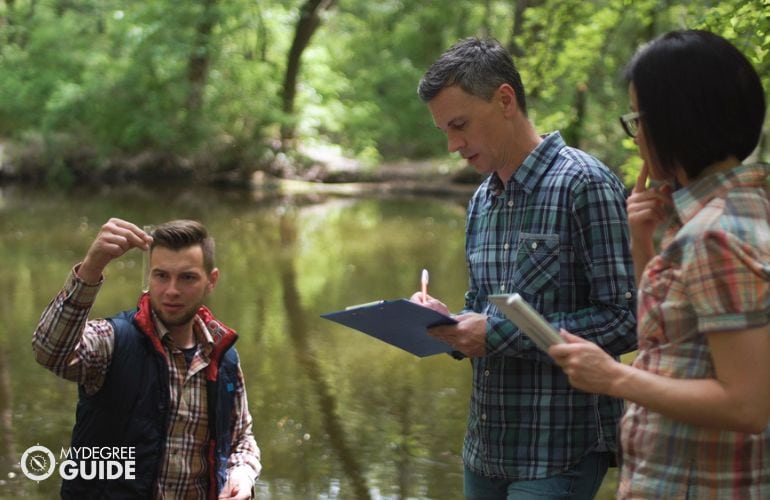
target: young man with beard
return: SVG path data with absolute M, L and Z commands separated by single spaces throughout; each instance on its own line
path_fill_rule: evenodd
M 114 218 L 104 224 L 82 262 L 74 267 L 63 289 L 47 307 L 32 338 L 36 360 L 57 375 L 79 384 L 79 397 L 71 449 L 120 446 L 134 448 L 135 478 L 88 480 L 78 477 L 62 481 L 62 498 L 249 498 L 261 468 L 260 453 L 254 438 L 242 372 L 235 347 L 236 332 L 218 321 L 203 303 L 216 284 L 220 273 L 214 262 L 214 242 L 203 225 L 196 221 L 178 220 L 164 223 L 148 234 L 130 222 Z M 88 320 L 88 314 L 103 281 L 102 273 L 107 265 L 133 248 L 150 251 L 149 291 L 140 296 L 137 308 L 104 319 Z

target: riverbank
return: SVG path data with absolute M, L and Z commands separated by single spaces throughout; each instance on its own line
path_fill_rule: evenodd
M 366 165 L 362 161 L 347 157 L 328 147 L 300 147 L 299 152 L 313 164 L 306 170 L 309 175 L 276 180 L 283 190 L 293 193 L 303 193 L 316 192 L 340 195 L 354 195 L 362 192 L 387 195 L 401 194 L 467 196 L 473 192 L 481 180 L 481 176 L 459 159 L 449 157 L 436 159 L 420 160 L 405 160 L 386 162 L 375 165 Z M 259 189 L 266 184 L 266 175 L 257 171 L 252 178 L 252 187 Z
M 42 151 L 34 148 L 20 152 L 0 142 L 0 184 L 36 185 L 66 189 L 77 186 L 107 187 L 128 184 L 136 185 L 166 183 L 200 185 L 227 189 L 252 190 L 264 193 L 277 192 L 290 195 L 323 195 L 354 196 L 359 194 L 392 195 L 469 196 L 478 185 L 482 177 L 459 159 L 450 157 L 424 160 L 403 160 L 379 163 L 348 157 L 331 145 L 299 145 L 295 150 L 286 152 L 275 146 L 267 148 L 258 162 L 235 162 L 236 155 L 228 159 L 210 152 L 194 158 L 186 158 L 161 152 L 146 152 L 128 157 L 97 160 L 92 151 L 81 151 L 65 162 L 57 161 L 48 164 Z

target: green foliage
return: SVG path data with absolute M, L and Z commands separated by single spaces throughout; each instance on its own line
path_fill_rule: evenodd
M 696 27 L 720 33 L 735 44 L 749 59 L 760 74 L 766 92 L 770 87 L 770 0 L 730 0 L 718 3 L 708 10 L 697 23 Z
M 453 2 L 406 0 L 339 0 L 322 12 L 321 23 L 302 56 L 293 117 L 280 111 L 288 54 L 302 1 L 197 0 L 190 2 L 155 0 L 128 3 L 88 0 L 49 2 L 18 0 L 0 4 L 0 137 L 20 143 L 15 152 L 44 148 L 18 164 L 33 170 L 32 158 L 47 162 L 35 168 L 53 171 L 40 177 L 59 181 L 112 168 L 131 169 L 139 156 L 187 158 L 203 178 L 221 170 L 266 168 L 282 125 L 295 124 L 298 143 L 330 143 L 368 163 L 397 158 L 421 158 L 445 155 L 445 141 L 416 95 L 417 82 L 433 60 L 456 40 L 471 35 L 493 36 L 512 49 L 527 89 L 530 116 L 540 131 L 561 130 L 568 142 L 594 153 L 628 179 L 638 170 L 634 147 L 625 140 L 616 119 L 628 106 L 622 67 L 640 44 L 667 30 L 686 27 L 708 29 L 724 35 L 744 51 L 759 70 L 766 88 L 770 87 L 770 0 L 666 0 L 531 0 L 527 2 L 458 0 Z M 767 160 L 766 146 L 759 156 Z

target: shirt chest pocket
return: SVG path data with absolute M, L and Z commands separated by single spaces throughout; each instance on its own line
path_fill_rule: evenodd
M 536 295 L 544 293 L 550 289 L 555 290 L 559 285 L 559 270 L 560 266 L 559 253 L 559 234 L 542 234 L 520 233 L 515 258 L 515 266 L 513 276 L 513 286 L 525 295 Z

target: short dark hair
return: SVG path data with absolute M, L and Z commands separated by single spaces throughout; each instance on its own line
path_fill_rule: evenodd
M 151 234 L 153 241 L 150 246 L 150 252 L 156 247 L 162 247 L 177 251 L 196 245 L 200 245 L 203 251 L 204 267 L 208 274 L 215 268 L 215 244 L 213 238 L 208 233 L 204 225 L 197 221 L 180 219 L 166 222 L 155 227 Z
M 515 90 L 518 106 L 526 116 L 526 100 L 524 87 L 519 73 L 509 52 L 496 40 L 489 38 L 482 39 L 473 37 L 461 40 L 445 52 L 433 63 L 420 81 L 418 87 L 418 94 L 422 101 L 427 103 L 446 87 L 457 85 L 468 94 L 490 101 L 496 90 L 506 82 Z
M 724 38 L 709 32 L 697 30 L 680 30 L 667 33 L 640 48 L 628 64 L 625 72 L 626 78 L 634 87 L 645 136 L 655 158 L 663 170 L 671 174 L 680 165 L 690 179 L 695 178 L 709 165 L 733 155 L 742 162 L 753 150 L 759 141 L 766 108 L 764 92 L 757 72 L 743 54 Z

